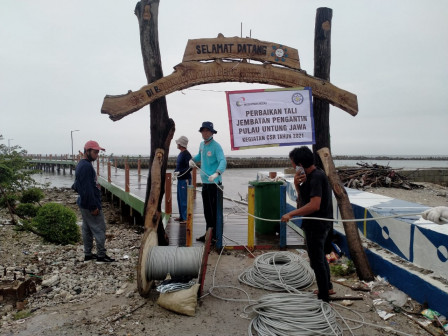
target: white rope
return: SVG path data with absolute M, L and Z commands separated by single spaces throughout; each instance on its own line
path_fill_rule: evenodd
M 253 336 L 252 328 L 255 330 L 258 336 L 285 335 L 297 336 L 310 335 L 343 335 L 343 330 L 337 322 L 334 309 L 327 303 L 317 299 L 310 293 L 280 293 L 278 294 L 269 294 L 260 298 L 256 304 L 253 304 L 245 308 L 245 313 L 249 307 L 254 312 L 258 314 L 251 322 L 248 329 L 249 335 Z
M 274 291 L 284 291 L 293 292 L 310 287 L 315 282 L 315 275 L 308 262 L 303 258 L 297 254 L 289 252 L 268 252 L 257 257 L 254 261 L 254 265 L 248 268 L 240 274 L 238 278 L 240 282 L 253 287 Z
M 296 219 L 307 219 L 324 221 L 335 222 L 339 222 L 341 223 L 346 222 L 369 221 L 373 221 L 385 219 L 404 217 L 422 216 L 422 212 L 417 212 L 419 213 L 400 214 L 387 216 L 383 216 L 371 218 L 349 219 L 333 219 L 325 218 L 300 216 L 296 216 Z M 280 222 L 282 219 L 268 219 L 259 217 L 249 213 L 245 209 L 241 209 L 237 203 L 233 199 L 229 198 L 244 214 L 260 220 L 274 222 Z M 448 219 L 441 217 L 440 219 L 446 223 L 448 223 Z M 200 170 L 207 176 L 210 176 L 204 172 L 201 168 L 196 165 L 196 167 Z M 224 193 L 223 189 L 219 185 L 215 183 L 220 190 Z
M 317 299 L 316 296 L 306 292 L 270 294 L 261 298 L 260 300 L 253 300 L 245 290 L 239 287 L 224 285 L 215 285 L 216 274 L 221 257 L 226 245 L 226 239 L 233 240 L 223 235 L 224 242 L 214 269 L 212 280 L 212 285 L 208 292 L 200 298 L 210 295 L 221 300 L 237 302 L 249 302 L 249 305 L 244 308 L 244 315 L 248 316 L 250 308 L 254 313 L 263 312 L 263 306 L 265 303 L 268 310 L 277 312 L 279 316 L 272 321 L 271 319 L 257 316 L 251 322 L 248 329 L 248 335 L 253 336 L 252 329 L 256 330 L 258 336 L 286 335 L 274 325 L 284 317 L 288 317 L 287 326 L 298 333 L 286 333 L 289 335 L 308 335 L 312 334 L 319 335 L 342 335 L 341 332 L 341 327 L 334 322 L 334 315 L 335 313 L 345 326 L 342 330 L 348 331 L 350 335 L 354 335 L 352 330 L 359 329 L 364 325 L 407 336 L 411 335 L 395 330 L 390 327 L 367 323 L 360 313 L 343 306 L 339 305 L 333 302 L 331 306 Z M 239 291 L 245 294 L 246 299 L 239 299 L 220 296 L 213 291 L 216 289 L 230 289 Z M 359 316 L 359 320 L 351 319 L 342 316 L 334 307 L 340 307 L 346 309 Z M 289 307 L 284 300 L 295 300 L 299 301 Z M 324 329 L 329 328 L 330 333 L 326 333 L 316 329 L 318 328 Z M 347 324 L 347 320 L 358 324 L 352 327 Z M 278 296 L 281 300 L 269 300 Z M 306 323 L 311 321 L 316 323 L 308 325 Z M 270 321 L 274 324 L 273 328 L 269 325 Z M 315 330 L 314 333 L 306 330 L 311 329 Z M 250 250 L 245 246 L 249 253 L 253 256 Z M 240 318 L 248 318 L 241 314 Z M 312 314 L 317 311 L 320 315 Z M 239 242 L 235 242 L 240 245 L 244 245 Z M 310 300 L 313 304 L 307 304 Z M 257 307 L 256 311 L 251 307 Z M 304 298 L 304 300 L 296 299 L 298 298 Z M 301 320 L 305 320 L 305 325 Z M 305 304 L 308 309 L 305 309 Z
M 166 246 L 155 246 L 150 248 L 146 257 L 145 266 L 146 276 L 148 281 L 155 280 L 164 280 L 168 272 L 172 277 L 185 276 L 197 277 L 198 276 L 202 260 L 204 247 L 188 247 Z

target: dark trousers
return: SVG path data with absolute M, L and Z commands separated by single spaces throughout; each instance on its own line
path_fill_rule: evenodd
M 212 227 L 213 231 L 213 237 L 217 238 L 216 237 L 217 210 L 217 195 L 218 189 L 217 185 L 213 183 L 214 184 L 202 184 L 202 197 L 203 203 L 204 215 L 206 222 L 206 230 Z
M 318 298 L 326 302 L 329 302 L 329 296 L 328 292 L 332 287 L 330 279 L 331 275 L 329 266 L 324 251 L 325 243 L 330 227 L 327 227 L 322 230 L 310 229 L 309 228 L 305 229 L 306 244 L 310 260 L 310 264 L 314 271 L 319 293 Z

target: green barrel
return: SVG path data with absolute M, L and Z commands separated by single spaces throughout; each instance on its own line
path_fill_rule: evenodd
M 284 183 L 280 181 L 274 182 L 268 182 L 250 181 L 249 184 L 254 186 L 255 200 L 255 208 L 254 213 L 256 217 L 268 219 L 280 219 L 280 186 Z M 269 221 L 259 219 L 255 218 L 255 232 L 261 234 L 270 234 L 275 233 L 277 227 L 279 227 L 279 222 Z

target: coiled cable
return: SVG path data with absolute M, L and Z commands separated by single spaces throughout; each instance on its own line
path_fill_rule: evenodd
M 310 287 L 313 283 L 315 279 L 315 275 L 308 262 L 298 254 L 284 251 L 278 252 L 269 252 L 261 255 L 256 258 L 253 265 L 245 270 L 238 277 L 239 281 L 247 285 L 272 291 L 284 291 L 293 292 Z
M 327 303 L 317 299 L 310 293 L 279 293 L 275 294 L 269 294 L 262 297 L 254 304 L 245 307 L 246 314 L 249 308 L 258 315 L 251 320 L 248 330 L 248 335 L 253 336 L 252 329 L 255 330 L 258 336 L 287 335 L 295 336 L 312 335 L 343 335 L 343 331 L 336 319 L 336 314 L 332 307 Z
M 197 277 L 200 270 L 204 247 L 188 247 L 166 246 L 155 246 L 150 248 L 148 252 L 145 266 L 146 276 L 148 281 L 155 280 L 161 280 L 165 279 L 166 275 L 169 274 L 173 277 L 188 276 Z

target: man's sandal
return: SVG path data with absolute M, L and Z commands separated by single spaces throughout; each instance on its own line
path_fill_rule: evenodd
M 334 295 L 337 293 L 332 289 L 331 288 L 328 292 L 329 295 Z M 313 291 L 314 296 L 315 295 L 318 295 L 319 293 L 319 292 L 317 289 Z

